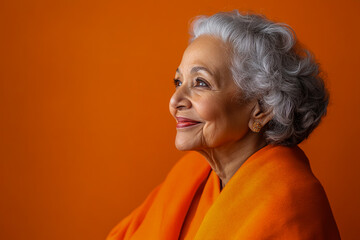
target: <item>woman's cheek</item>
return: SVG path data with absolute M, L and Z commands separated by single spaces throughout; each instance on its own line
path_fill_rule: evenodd
M 223 108 L 221 106 L 220 101 L 215 100 L 212 98 L 208 97 L 202 99 L 196 103 L 196 108 L 199 115 L 204 121 L 211 121 L 217 119 L 215 118 L 219 118 L 219 114 L 222 115 Z

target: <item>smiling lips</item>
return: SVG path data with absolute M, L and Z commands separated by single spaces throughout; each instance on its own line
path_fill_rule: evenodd
M 184 128 L 192 126 L 197 124 L 201 122 L 199 122 L 191 119 L 180 117 L 176 117 L 177 121 L 178 121 L 176 127 L 179 128 Z

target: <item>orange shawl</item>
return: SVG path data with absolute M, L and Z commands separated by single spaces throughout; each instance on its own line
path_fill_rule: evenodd
M 143 203 L 113 229 L 108 236 L 106 240 L 135 239 L 149 239 L 168 240 L 177 239 L 181 236 L 190 239 L 249 239 L 253 240 L 276 239 L 341 239 L 327 198 L 323 188 L 311 171 L 307 157 L 298 146 L 290 147 L 268 145 L 251 155 L 229 181 L 220 193 L 219 182 L 207 162 L 200 154 L 193 152 L 186 155 L 175 165 L 166 178 L 164 182 L 154 189 Z

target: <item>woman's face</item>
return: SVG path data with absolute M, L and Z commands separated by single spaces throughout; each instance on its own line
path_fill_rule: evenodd
M 248 126 L 251 110 L 251 105 L 240 101 L 241 97 L 241 93 L 232 78 L 230 70 L 230 60 L 227 47 L 220 39 L 207 35 L 202 35 L 196 39 L 188 46 L 183 55 L 181 63 L 176 72 L 175 81 L 176 90 L 171 98 L 169 106 L 171 113 L 177 121 L 177 133 L 175 143 L 178 150 L 199 150 L 219 147 L 229 143 L 241 140 L 249 130 Z

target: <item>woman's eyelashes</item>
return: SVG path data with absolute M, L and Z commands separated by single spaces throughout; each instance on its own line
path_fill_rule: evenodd
M 196 78 L 196 82 L 195 86 L 198 87 L 205 87 L 209 88 L 210 87 L 209 83 L 206 83 L 208 82 L 200 78 Z
M 205 80 L 200 78 L 196 78 L 195 80 L 194 87 L 202 87 L 209 88 L 211 87 L 209 83 Z M 182 85 L 182 82 L 178 79 L 175 78 L 174 80 L 174 84 L 176 88 Z
M 182 82 L 178 79 L 174 79 L 174 84 L 176 88 L 182 85 Z

